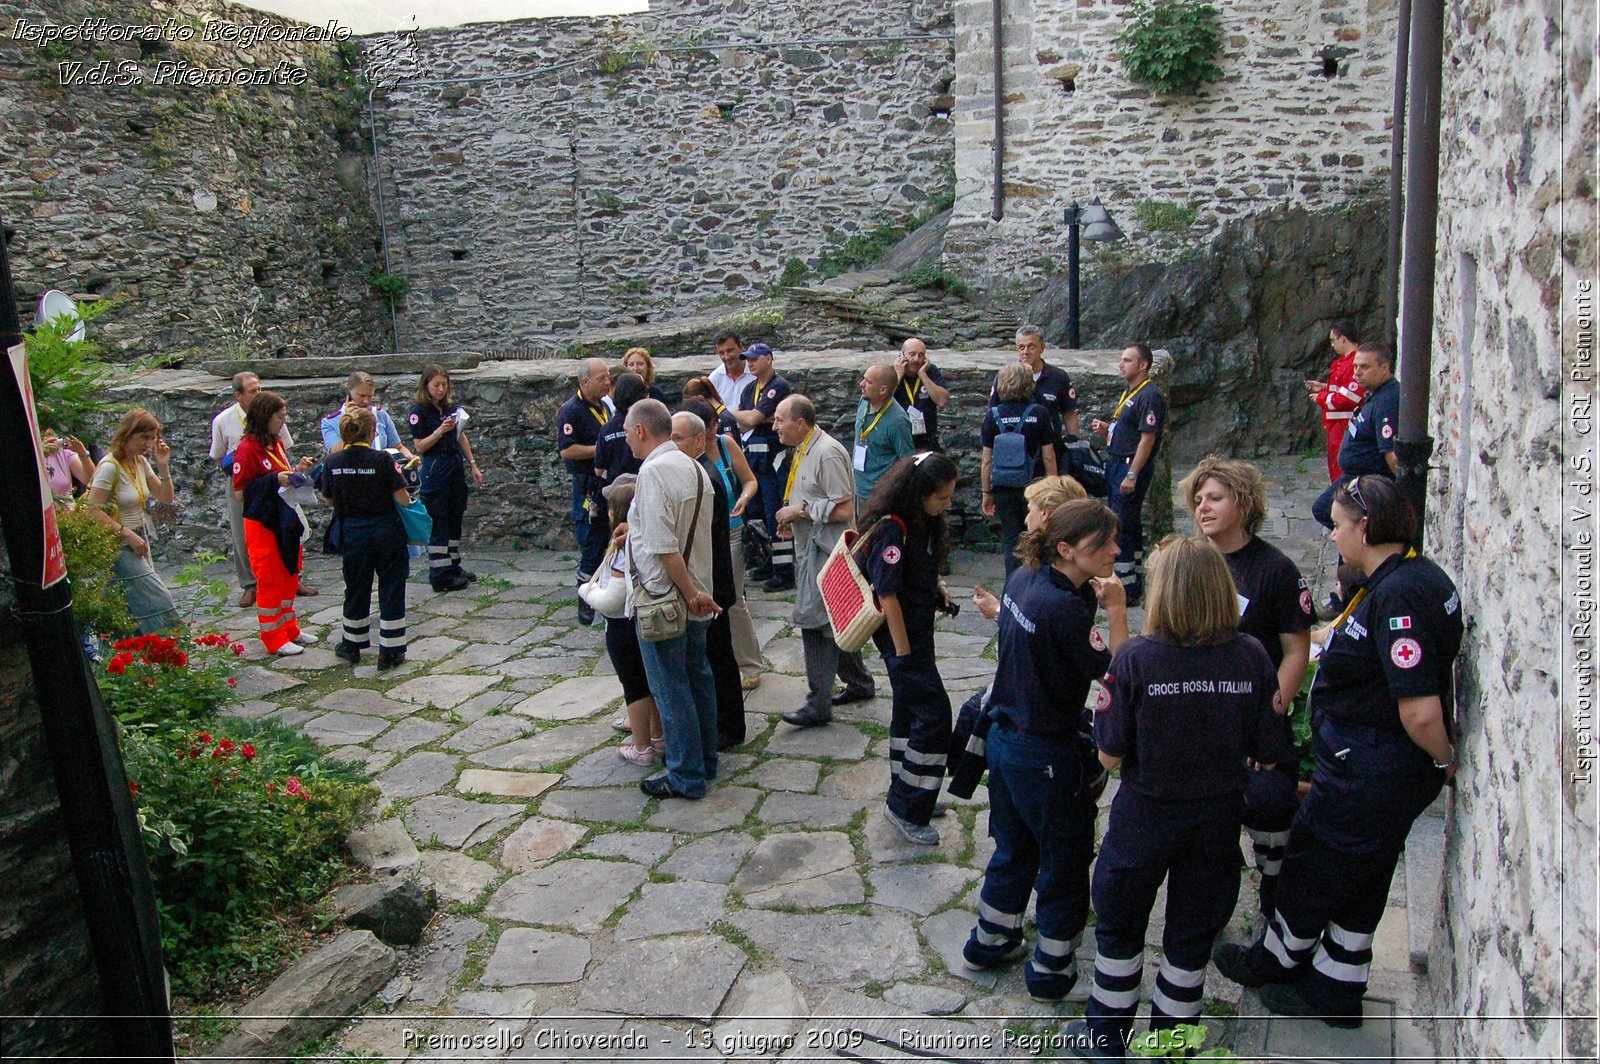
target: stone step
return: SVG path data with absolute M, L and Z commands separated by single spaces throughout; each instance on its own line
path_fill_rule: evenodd
M 1409 933 L 1409 962 L 1414 971 L 1427 972 L 1430 948 L 1437 924 L 1442 901 L 1447 824 L 1444 812 L 1447 790 L 1414 824 L 1406 843 L 1404 857 Z

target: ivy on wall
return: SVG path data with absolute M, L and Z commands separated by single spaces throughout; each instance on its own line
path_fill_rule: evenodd
M 1221 53 L 1223 33 L 1217 8 L 1200 0 L 1135 0 L 1125 17 L 1127 26 L 1117 39 L 1119 57 L 1130 78 L 1150 85 L 1160 92 L 1170 94 L 1194 94 L 1202 85 L 1220 78 L 1223 73 L 1215 58 Z

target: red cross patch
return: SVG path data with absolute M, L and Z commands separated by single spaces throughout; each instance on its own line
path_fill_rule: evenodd
M 901 550 L 896 546 L 891 545 L 884 550 L 882 556 L 885 563 L 890 565 L 897 564 L 901 557 Z
M 1108 648 L 1105 640 L 1097 628 L 1091 629 L 1089 641 L 1092 648 L 1097 651 L 1104 651 Z
M 413 425 L 419 424 L 420 416 L 416 413 L 409 414 L 409 423 Z
M 1156 415 L 1152 412 L 1146 415 L 1146 424 L 1152 426 L 1156 425 Z
M 1069 398 L 1073 399 L 1077 399 L 1077 392 L 1075 388 L 1069 388 L 1068 393 Z
M 1309 590 L 1302 590 L 1300 594 L 1299 602 L 1301 610 L 1305 615 L 1310 616 L 1313 612 L 1313 603 L 1311 594 Z
M 1422 650 L 1419 643 L 1415 640 L 1410 638 L 1400 638 L 1391 645 L 1390 656 L 1395 665 L 1404 669 L 1409 669 L 1414 667 L 1422 661 Z
M 1386 439 L 1393 437 L 1393 430 L 1392 426 L 1385 424 L 1382 428 L 1382 436 Z
M 766 394 L 767 398 L 774 398 L 776 393 L 774 389 L 770 389 Z
M 570 435 L 573 433 L 573 426 L 569 423 L 564 423 L 562 427 L 563 434 Z
M 1094 713 L 1099 713 L 1104 711 L 1110 707 L 1112 699 L 1109 690 L 1103 686 L 1099 688 L 1094 704 L 1092 708 Z
M 237 461 L 233 463 L 233 472 L 236 476 L 242 471 L 242 464 Z

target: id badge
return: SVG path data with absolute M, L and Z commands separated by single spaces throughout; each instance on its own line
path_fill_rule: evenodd
M 917 406 L 909 406 L 907 410 L 913 436 L 926 434 L 926 416 Z
M 866 467 L 867 455 L 867 446 L 864 444 L 856 444 L 854 451 L 854 469 L 858 472 L 864 472 Z

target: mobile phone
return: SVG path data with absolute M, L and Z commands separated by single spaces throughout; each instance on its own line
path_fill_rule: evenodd
M 960 612 L 960 603 L 952 599 L 951 601 L 939 604 L 937 608 L 948 616 L 954 618 L 958 616 Z

